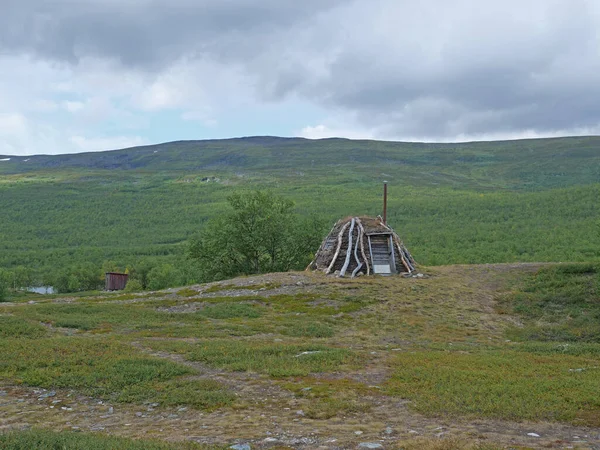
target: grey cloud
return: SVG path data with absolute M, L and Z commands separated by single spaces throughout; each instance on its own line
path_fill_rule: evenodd
M 244 0 L 127 0 L 123 1 L 107 0 L 58 0 L 51 2 L 40 0 L 9 0 L 0 19 L 0 50 L 13 53 L 26 52 L 40 57 L 75 63 L 83 57 L 104 57 L 116 60 L 127 66 L 134 66 L 146 69 L 158 69 L 184 56 L 202 57 L 205 53 L 213 57 L 247 57 L 259 39 L 268 39 L 270 34 L 289 27 L 333 6 L 342 0 L 264 0 L 260 1 Z
M 127 66 L 151 72 L 160 71 L 184 57 L 211 60 L 224 67 L 235 66 L 253 79 L 256 99 L 273 103 L 294 95 L 356 120 L 361 127 L 380 130 L 387 137 L 449 138 L 453 136 L 533 130 L 539 133 L 597 127 L 600 123 L 600 40 L 596 32 L 600 27 L 600 7 L 595 0 L 424 0 L 417 2 L 406 0 L 206 0 L 202 1 L 114 0 L 71 1 L 9 0 L 5 15 L 0 15 L 0 51 L 29 54 L 74 63 L 86 56 L 109 58 Z

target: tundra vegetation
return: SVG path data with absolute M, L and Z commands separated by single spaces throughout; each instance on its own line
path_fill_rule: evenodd
M 600 236 L 598 232 L 599 138 L 582 138 L 438 146 L 331 140 L 313 142 L 259 138 L 219 143 L 182 143 L 110 153 L 100 161 L 92 154 L 33 158 L 31 167 L 15 161 L 0 167 L 0 205 L 2 209 L 0 290 L 8 301 L 0 304 L 0 448 L 42 448 L 226 448 L 235 443 L 313 448 L 322 445 L 356 446 L 360 442 L 377 442 L 391 449 L 484 449 L 595 445 L 600 427 L 598 372 L 600 365 Z M 317 228 L 323 237 L 332 223 L 343 216 L 380 213 L 380 179 L 390 180 L 390 222 L 416 257 L 424 277 L 338 279 L 305 272 L 258 274 L 301 267 L 318 245 Z M 134 282 L 127 293 L 95 292 L 106 270 L 127 270 Z M 17 288 L 46 283 L 74 293 L 41 296 Z
M 106 432 L 137 438 L 188 441 L 191 435 L 199 443 L 215 449 L 241 441 L 259 445 L 268 435 L 293 448 L 294 439 L 309 438 L 313 446 L 335 437 L 342 446 L 360 442 L 384 442 L 387 448 L 507 448 L 516 444 L 536 446 L 595 432 L 599 429 L 598 372 L 600 364 L 600 268 L 598 264 L 510 264 L 451 266 L 422 268 L 428 277 L 336 279 L 319 274 L 293 272 L 244 277 L 218 283 L 149 293 L 85 295 L 64 299 L 31 295 L 0 307 L 0 389 L 5 393 L 0 421 L 35 423 L 39 430 L 1 435 L 8 448 L 24 448 L 33 438 L 45 442 L 94 442 L 98 449 L 107 447 L 113 438 L 50 433 L 65 428 L 65 422 L 85 431 L 101 425 Z M 525 420 L 541 437 L 533 443 L 522 427 Z M 450 430 L 438 437 L 440 427 Z M 183 431 L 182 423 L 195 432 Z
M 216 222 L 232 216 L 231 196 L 254 191 L 274 192 L 276 197 L 295 204 L 292 215 L 306 221 L 295 232 L 325 236 L 335 221 L 349 215 L 374 215 L 381 214 L 381 180 L 390 182 L 389 220 L 420 263 L 427 265 L 552 261 L 598 261 L 600 257 L 599 213 L 600 183 L 600 138 L 584 137 L 462 144 L 415 144 L 335 139 L 314 141 L 300 139 L 252 138 L 223 141 L 183 142 L 94 154 L 31 157 L 26 163 L 19 157 L 0 164 L 0 210 L 3 216 L 0 231 L 0 267 L 10 271 L 17 288 L 32 285 L 57 285 L 60 290 L 79 291 L 101 286 L 102 266 L 125 270 L 146 289 L 158 289 L 208 281 L 225 276 L 213 267 L 200 268 L 188 258 L 190 245 L 211 226 L 217 238 Z M 308 256 L 278 258 L 272 264 L 267 257 L 259 267 L 300 268 Z M 27 278 L 12 275 L 16 270 L 27 271 Z

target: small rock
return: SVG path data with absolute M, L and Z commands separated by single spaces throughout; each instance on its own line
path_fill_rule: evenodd
M 355 431 L 354 434 L 358 436 L 358 435 L 362 435 L 363 433 L 363 431 Z
M 32 300 L 27 302 L 29 303 L 27 304 L 35 304 L 36 302 Z
M 304 351 L 297 355 L 295 355 L 296 358 L 300 357 L 304 355 L 307 355 L 319 353 L 322 351 Z
M 114 409 L 111 405 L 111 407 L 109 407 L 108 412 L 108 414 L 112 414 L 114 413 Z
M 309 391 L 313 388 L 309 387 L 304 387 L 306 388 L 302 388 L 302 391 Z
M 302 416 L 306 415 L 305 414 L 303 410 L 298 410 L 297 412 L 296 410 L 296 415 Z
M 267 443 L 271 443 L 276 442 L 279 440 L 277 439 L 272 437 L 268 437 L 263 440 L 263 442 Z
M 94 426 L 90 427 L 90 431 L 96 432 L 98 431 L 102 431 L 106 428 L 102 426 L 97 425 L 99 426 Z
M 303 282 L 299 281 L 296 283 L 296 285 L 301 286 L 303 285 Z
M 166 417 L 169 419 L 175 419 L 179 417 L 177 414 L 170 414 Z
M 187 411 L 188 408 L 186 407 L 181 407 L 176 410 L 179 412 L 183 412 Z
M 55 391 L 49 391 L 51 392 L 46 392 L 46 393 L 39 396 L 38 399 L 38 400 L 42 400 L 49 397 L 53 397 L 57 394 L 56 393 Z
M 366 442 L 364 443 L 360 443 L 358 447 L 360 448 L 369 449 L 383 449 L 383 446 L 379 443 Z
M 159 403 L 151 403 L 150 406 L 153 407 L 158 407 L 159 405 Z
M 143 415 L 143 413 L 141 412 L 136 412 L 136 417 L 142 417 Z
M 229 449 L 234 450 L 251 450 L 251 446 L 249 444 L 245 443 L 243 444 L 236 444 L 229 447 Z
M 420 433 L 414 430 L 409 430 L 408 433 L 411 434 L 418 434 Z
M 422 278 L 425 276 L 421 273 L 419 273 L 415 276 L 417 276 L 417 278 Z
M 392 435 L 394 431 L 391 427 L 387 427 L 385 430 L 385 434 Z
M 540 435 L 532 432 L 528 433 L 527 432 L 527 436 L 534 437 L 540 437 Z

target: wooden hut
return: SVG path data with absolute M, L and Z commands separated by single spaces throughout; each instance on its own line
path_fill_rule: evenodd
M 121 290 L 125 289 L 128 279 L 128 274 L 119 273 L 111 272 L 106 272 L 105 275 L 105 290 L 110 291 Z
M 320 270 L 327 274 L 334 273 L 341 277 L 347 276 L 354 277 L 360 274 L 367 275 L 375 274 L 388 275 L 414 272 L 416 264 L 412 256 L 393 229 L 384 223 L 383 218 L 359 217 L 348 217 L 337 222 L 323 242 L 314 259 L 307 269 Z

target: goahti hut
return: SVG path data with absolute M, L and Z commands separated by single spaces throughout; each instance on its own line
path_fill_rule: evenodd
M 348 217 L 337 222 L 322 244 L 308 269 L 323 271 L 327 274 L 334 273 L 341 277 L 376 274 L 387 275 L 402 273 L 412 273 L 415 269 L 415 261 L 394 230 L 383 222 L 383 218 L 359 217 Z

